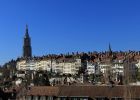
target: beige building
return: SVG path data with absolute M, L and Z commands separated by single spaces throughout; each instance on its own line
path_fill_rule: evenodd
M 46 71 L 45 70 L 49 72 L 52 70 L 52 72 L 62 74 L 77 74 L 79 70 L 79 69 L 81 66 L 81 59 L 70 59 L 58 60 L 60 59 L 56 60 L 52 60 L 48 59 L 49 60 L 27 60 L 29 61 L 23 60 L 19 61 L 16 66 L 17 70 L 22 71 L 31 70 L 35 71 L 42 70 Z
M 35 65 L 35 61 L 31 60 L 30 61 L 22 60 L 16 63 L 18 64 L 16 66 L 17 70 L 25 71 L 26 70 L 36 70 Z

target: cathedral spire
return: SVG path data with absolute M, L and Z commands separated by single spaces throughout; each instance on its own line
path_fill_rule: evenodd
M 112 55 L 112 51 L 110 43 L 109 44 L 109 55 Z
M 26 25 L 26 29 L 25 34 L 25 38 L 29 38 L 28 27 L 27 23 Z
M 26 29 L 24 38 L 23 51 L 23 57 L 26 58 L 31 58 L 32 56 L 32 51 L 31 44 L 31 40 L 29 36 L 28 30 L 28 26 L 26 24 Z
M 109 51 L 112 51 L 111 48 L 110 42 L 109 44 Z

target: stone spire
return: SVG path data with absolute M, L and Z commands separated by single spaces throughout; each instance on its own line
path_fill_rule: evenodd
M 31 58 L 32 56 L 32 50 L 31 45 L 31 41 L 28 31 L 28 26 L 26 24 L 26 29 L 24 38 L 23 51 L 23 57 L 26 58 Z
M 112 56 L 112 51 L 110 43 L 109 44 L 109 52 L 108 50 L 110 56 L 111 54 Z
M 25 37 L 25 38 L 29 38 L 28 27 L 28 25 L 26 25 Z

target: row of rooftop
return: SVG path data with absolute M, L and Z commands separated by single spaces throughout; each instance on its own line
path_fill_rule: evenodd
M 52 54 L 40 56 L 34 56 L 30 58 L 26 58 L 22 57 L 17 59 L 17 61 L 24 60 L 51 60 L 66 61 L 70 61 L 75 58 L 81 58 L 81 60 L 86 60 L 94 62 L 99 62 L 97 61 L 105 62 L 109 60 L 126 60 L 124 59 L 128 58 L 132 61 L 136 61 L 140 59 L 140 51 L 123 51 L 125 52 L 121 51 L 117 52 L 117 51 L 115 52 L 109 51 L 107 52 L 93 52 L 83 53 L 85 52 L 79 53 L 78 52 L 74 53 L 75 52 L 64 54 Z

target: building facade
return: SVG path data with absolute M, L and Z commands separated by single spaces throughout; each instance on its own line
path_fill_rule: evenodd
M 75 75 L 73 74 L 78 74 L 79 69 L 81 66 L 81 60 L 79 59 L 70 59 L 68 60 L 67 58 L 67 61 L 63 60 L 65 61 L 52 60 L 48 59 L 46 60 L 22 60 L 18 62 L 17 61 L 17 65 L 16 67 L 18 71 L 26 71 L 28 70 L 37 71 L 41 70 L 45 71 L 52 72 L 60 74 L 70 74 Z

